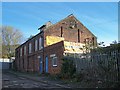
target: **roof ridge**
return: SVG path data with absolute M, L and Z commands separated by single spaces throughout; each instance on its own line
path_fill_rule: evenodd
M 57 24 L 71 17 L 72 16 L 77 20 L 75 16 L 72 14 L 69 15 L 61 20 L 57 22 L 54 24 L 53 24 L 47 28 L 46 29 L 46 30 L 50 28 L 51 27 L 52 27 Z

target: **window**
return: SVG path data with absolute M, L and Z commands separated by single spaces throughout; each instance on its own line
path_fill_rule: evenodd
M 76 28 L 77 28 L 77 25 L 75 20 L 71 20 L 73 21 L 70 21 L 70 27 L 71 29 Z
M 26 55 L 26 46 L 24 46 L 24 55 Z
M 63 37 L 63 27 L 61 27 L 61 37 Z
M 43 40 L 42 39 L 44 38 L 40 37 L 39 40 L 39 49 L 40 51 L 43 47 L 42 46 L 43 43 L 42 42 Z
M 22 56 L 22 47 L 20 50 L 20 56 Z
M 33 44 L 29 43 L 29 53 L 31 53 L 32 45 Z
M 35 41 L 35 51 L 37 51 L 38 45 L 38 43 L 36 39 Z
M 52 66 L 57 66 L 57 57 L 53 57 L 52 60 Z
M 95 40 L 93 36 L 92 38 L 93 45 L 94 47 L 94 40 Z

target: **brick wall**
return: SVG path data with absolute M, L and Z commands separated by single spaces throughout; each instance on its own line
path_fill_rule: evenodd
M 97 46 L 97 39 L 86 27 L 73 16 L 69 17 L 51 26 L 44 30 L 44 37 L 45 43 L 44 41 L 45 46 L 47 46 L 46 43 L 46 36 L 50 36 L 48 35 L 52 36 L 56 36 L 61 37 L 61 36 L 65 38 L 66 41 L 77 42 L 85 43 L 84 42 L 84 41 L 87 37 L 88 38 L 92 39 L 94 36 L 94 46 Z M 76 27 L 72 28 L 70 28 L 71 22 L 73 22 L 76 21 Z
M 45 60 L 45 57 L 48 56 L 48 63 L 49 61 L 48 68 L 49 66 L 48 71 L 49 73 L 54 74 L 60 73 L 62 63 L 62 59 L 64 51 L 64 46 L 63 48 L 64 45 L 62 44 L 64 44 L 62 40 L 61 42 L 59 42 L 50 46 L 49 46 L 45 48 L 45 53 L 44 51 L 45 55 L 44 60 Z M 52 55 L 55 54 L 57 58 L 57 66 L 52 66 L 52 57 L 49 56 Z M 44 61 L 44 62 L 45 62 L 46 61 Z
M 64 37 L 66 41 L 75 42 L 79 42 L 84 43 L 84 41 L 87 37 L 88 38 L 92 39 L 94 36 L 94 46 L 98 45 L 97 44 L 97 39 L 86 27 L 73 16 L 70 16 L 51 26 L 46 29 L 42 29 L 44 32 L 44 43 L 45 49 L 43 50 L 44 49 L 39 50 L 39 38 L 42 37 L 43 37 L 43 32 L 41 32 L 36 35 L 24 43 L 16 49 L 16 62 L 15 60 L 17 70 L 24 71 L 40 72 L 40 58 L 38 57 L 42 57 L 44 61 L 43 63 L 44 71 L 45 69 L 45 57 L 48 56 L 49 63 L 48 68 L 49 66 L 48 72 L 52 74 L 55 74 L 60 72 L 61 68 L 60 68 L 62 64 L 62 60 L 61 59 L 63 55 L 64 50 L 63 46 L 63 42 L 61 42 L 54 44 L 50 46 L 47 46 L 46 43 L 46 36 L 51 35 L 51 36 L 55 36 Z M 52 54 L 56 54 L 58 62 L 58 63 L 57 67 L 53 67 L 52 64 L 52 58 L 49 56 Z M 29 54 L 29 43 L 33 44 L 32 45 L 32 53 Z M 35 51 L 35 40 L 38 40 L 38 45 L 37 51 Z M 71 28 L 71 21 L 73 24 L 74 20 L 76 23 L 74 28 Z M 24 55 L 24 46 L 26 46 L 26 55 Z M 22 52 L 22 56 L 20 56 L 20 51 L 21 47 L 23 49 Z

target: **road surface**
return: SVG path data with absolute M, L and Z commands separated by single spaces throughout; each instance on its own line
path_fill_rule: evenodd
M 3 72 L 2 75 L 2 88 L 65 88 L 65 87 L 58 84 L 47 83 L 41 82 L 43 81 L 38 81 L 30 79 L 20 76 L 18 76 L 14 74 L 7 72 Z

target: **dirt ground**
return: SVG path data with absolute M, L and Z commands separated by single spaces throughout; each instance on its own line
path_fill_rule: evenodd
M 38 74 L 34 73 L 29 73 L 17 72 L 13 71 L 9 70 L 11 71 L 3 71 L 2 74 L 2 88 L 106 88 L 106 83 L 101 81 L 92 80 L 84 79 L 78 82 L 75 81 L 77 80 L 64 80 L 58 79 L 52 76 L 48 75 L 43 75 L 36 73 Z M 107 88 L 109 88 L 108 86 Z

